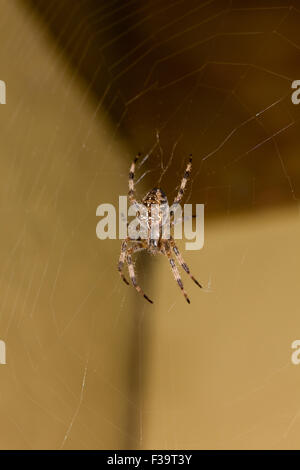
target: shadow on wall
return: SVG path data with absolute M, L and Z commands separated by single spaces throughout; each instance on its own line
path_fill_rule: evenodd
M 175 191 L 174 184 L 183 168 L 188 154 L 194 153 L 194 182 L 191 201 L 206 203 L 206 217 L 217 214 L 221 216 L 231 211 L 245 211 L 284 204 L 294 204 L 299 193 L 298 124 L 299 108 L 291 103 L 292 81 L 298 78 L 299 47 L 300 39 L 298 24 L 299 12 L 296 7 L 283 1 L 273 8 L 266 5 L 258 7 L 251 0 L 231 2 L 209 2 L 190 1 L 188 7 L 185 1 L 168 2 L 153 0 L 142 5 L 138 2 L 104 2 L 93 0 L 78 2 L 51 0 L 46 3 L 40 0 L 30 2 L 33 12 L 41 17 L 45 29 L 54 39 L 59 55 L 63 54 L 72 69 L 72 74 L 84 80 L 97 105 L 106 109 L 115 126 L 118 122 L 118 133 L 131 143 L 132 152 L 152 153 L 142 169 L 147 173 L 143 181 L 145 188 L 155 187 L 163 166 L 169 168 L 163 179 L 164 190 L 169 194 Z

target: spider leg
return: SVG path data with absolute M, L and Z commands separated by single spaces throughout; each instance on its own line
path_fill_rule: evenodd
M 181 181 L 181 183 L 180 188 L 176 197 L 174 200 L 173 204 L 179 204 L 183 196 L 184 191 L 188 180 L 189 178 L 192 166 L 192 155 L 189 156 L 189 161 L 186 168 L 185 172 Z
M 129 189 L 128 196 L 131 204 L 132 204 L 136 203 L 135 190 L 134 182 L 135 170 L 136 163 L 138 160 L 141 154 L 139 153 L 134 160 L 131 165 L 129 173 L 129 179 L 128 183 L 129 185 Z
M 129 285 L 129 283 L 125 277 L 123 273 L 124 261 L 125 261 L 127 248 L 128 242 L 129 239 L 127 237 L 122 243 L 121 247 L 121 251 L 118 264 L 118 270 L 121 277 L 126 284 Z
M 165 249 L 165 253 L 167 256 L 169 260 L 173 274 L 173 275 L 179 286 L 187 302 L 190 304 L 190 301 L 185 290 L 178 270 L 174 260 L 171 255 L 171 254 L 169 246 L 168 244 Z
M 121 253 L 119 258 L 118 269 L 119 272 L 121 277 L 126 284 L 129 285 L 129 283 L 125 277 L 123 273 L 124 263 L 126 262 L 127 264 L 126 256 L 129 252 L 131 254 L 137 251 L 139 251 L 145 249 L 141 242 L 136 242 L 135 241 L 136 245 L 128 248 L 128 242 L 131 240 L 127 237 L 123 242 L 121 246 Z
M 190 270 L 186 263 L 185 262 L 176 245 L 174 240 L 171 238 L 170 242 L 177 260 L 178 260 L 179 263 L 186 272 L 196 284 L 198 286 L 201 288 L 202 288 L 202 286 L 194 277 L 190 272 Z
M 127 254 L 127 258 L 126 256 L 128 266 L 129 274 L 131 280 L 133 285 L 138 292 L 142 295 L 143 295 L 145 299 L 149 301 L 151 303 L 153 303 L 153 301 L 145 294 L 141 288 L 137 283 L 134 268 L 134 266 L 133 266 L 131 254 Z

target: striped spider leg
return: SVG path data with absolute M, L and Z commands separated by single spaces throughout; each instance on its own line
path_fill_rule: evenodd
M 177 194 L 175 198 L 174 197 L 173 206 L 174 206 L 178 205 L 182 199 L 187 183 L 189 179 L 192 167 L 192 156 L 190 153 L 189 158 L 189 160 L 184 173 L 183 177 L 181 181 L 180 187 Z M 170 222 L 173 226 L 175 221 L 174 218 L 175 215 L 173 210 L 171 210 L 170 215 Z M 180 223 L 183 220 L 179 220 Z M 194 215 L 193 218 L 195 217 Z
M 177 195 L 174 200 L 173 204 L 179 204 L 183 196 L 186 185 L 189 179 L 192 166 L 192 155 L 189 156 L 189 161 L 185 170 L 183 178 L 182 178 L 180 187 Z
M 170 248 L 168 241 L 164 241 L 164 244 L 165 248 L 164 248 L 166 256 L 168 257 L 171 267 L 173 275 L 181 290 L 187 302 L 190 304 L 190 301 L 184 288 L 180 275 L 175 262 L 172 256 Z
M 147 247 L 146 243 L 142 241 L 132 241 L 133 245 L 130 247 L 128 247 L 128 242 L 131 241 L 128 237 L 122 242 L 121 251 L 118 266 L 118 270 L 121 277 L 126 284 L 129 285 L 129 283 L 125 277 L 123 273 L 124 264 L 126 263 L 128 267 L 129 276 L 132 284 L 139 293 L 147 300 L 151 303 L 153 302 L 144 292 L 141 287 L 137 283 L 134 267 L 132 259 L 132 254 L 139 251 L 146 249 Z
M 170 243 L 174 252 L 175 255 L 178 262 L 185 271 L 195 283 L 198 287 L 202 288 L 202 286 L 194 277 L 191 273 L 189 268 L 187 264 L 185 262 L 180 252 L 175 243 L 174 239 L 171 236 L 170 241 Z
M 136 164 L 138 160 L 141 155 L 142 154 L 138 153 L 131 165 L 129 173 L 129 181 L 128 179 L 129 186 L 129 190 L 128 194 L 129 200 L 131 204 L 136 204 L 137 202 L 135 195 L 135 189 L 134 182 L 135 170 Z

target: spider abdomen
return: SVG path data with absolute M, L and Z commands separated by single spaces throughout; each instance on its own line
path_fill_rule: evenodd
M 166 209 L 168 209 L 168 200 L 166 195 L 164 191 L 160 188 L 154 188 L 149 191 L 143 199 L 142 203 L 145 205 L 148 210 L 148 234 L 147 241 L 148 247 L 152 254 L 160 253 L 161 248 L 161 241 L 163 234 L 163 221 L 166 213 Z

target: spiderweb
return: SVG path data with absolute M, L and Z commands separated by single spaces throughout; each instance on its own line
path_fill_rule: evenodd
M 6 2 L 1 0 L 1 77 L 7 84 L 7 104 L 0 107 L 2 132 L 2 211 L 0 339 L 7 343 L 7 365 L 0 367 L 2 398 L 0 440 L 1 448 L 134 448 L 139 447 L 193 448 L 270 446 L 297 447 L 299 401 L 292 392 L 300 383 L 289 363 L 289 346 L 298 324 L 295 297 L 297 266 L 294 233 L 298 233 L 299 185 L 299 108 L 291 102 L 292 82 L 300 78 L 300 5 L 298 1 L 268 0 L 149 1 L 101 2 L 91 1 Z M 205 216 L 209 223 L 206 251 L 187 258 L 205 280 L 204 294 L 193 291 L 194 310 L 189 315 L 164 260 L 155 261 L 141 255 L 137 267 L 140 284 L 156 294 L 157 304 L 152 313 L 136 294 L 119 283 L 115 268 L 121 242 L 95 240 L 96 206 L 104 201 L 117 204 L 119 195 L 126 194 L 129 163 L 138 150 L 144 155 L 137 172 L 137 189 L 140 196 L 159 181 L 167 194 L 174 198 L 189 153 L 193 153 L 193 173 L 186 201 L 205 204 Z M 256 284 L 256 300 L 248 317 L 244 301 L 260 260 L 242 227 L 249 214 L 271 213 L 279 208 L 289 214 L 287 225 L 271 222 L 266 231 L 271 240 L 275 227 L 278 239 L 274 244 L 250 224 L 249 230 L 254 241 L 265 246 L 265 252 L 277 251 L 281 297 L 271 298 L 274 287 L 267 282 L 277 265 L 263 263 Z M 233 223 L 242 240 L 232 247 L 224 227 Z M 236 355 L 255 344 L 244 370 Z M 288 321 L 273 315 L 277 303 L 282 311 L 290 307 Z M 221 343 L 223 355 L 219 362 L 208 354 Z M 266 323 L 261 322 L 259 301 L 265 304 Z M 264 362 L 258 372 L 250 373 L 259 361 Z M 221 242 L 217 235 L 218 226 L 226 240 Z M 288 248 L 278 252 L 278 244 Z

